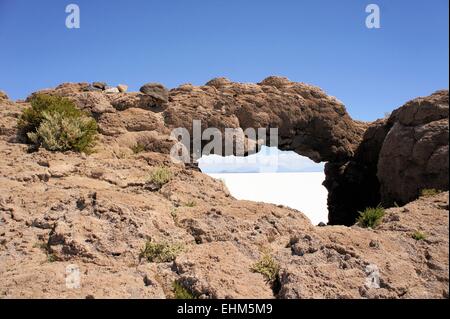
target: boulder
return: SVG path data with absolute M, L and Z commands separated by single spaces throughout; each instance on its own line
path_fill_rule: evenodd
M 93 82 L 92 85 L 93 87 L 98 88 L 102 90 L 104 90 L 106 88 L 107 84 L 108 83 L 102 82 Z
M 147 83 L 140 88 L 140 92 L 141 92 L 154 98 L 159 102 L 166 103 L 168 102 L 168 97 L 169 93 L 167 89 L 161 84 L 157 83 Z
M 123 93 L 127 91 L 128 90 L 128 86 L 123 84 L 119 84 L 117 87 L 117 88 L 119 91 L 119 92 Z
M 104 92 L 105 93 L 118 93 L 120 92 L 118 88 L 116 87 L 105 87 Z

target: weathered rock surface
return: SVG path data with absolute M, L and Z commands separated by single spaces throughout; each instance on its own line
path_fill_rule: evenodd
M 222 130 L 227 127 L 232 128 L 278 128 L 279 138 L 278 144 L 281 149 L 293 150 L 318 162 L 345 159 L 352 155 L 358 145 L 365 128 L 359 123 L 352 120 L 347 113 L 343 104 L 335 98 L 326 95 L 321 89 L 307 84 L 292 82 L 285 78 L 277 77 L 270 77 L 258 84 L 236 83 L 223 78 L 213 79 L 203 87 L 184 86 L 174 89 L 170 92 L 170 102 L 164 112 L 167 125 L 171 127 L 180 127 L 191 128 L 193 119 L 202 120 L 202 127 L 214 127 Z
M 204 86 L 197 87 L 190 84 L 185 84 L 168 92 L 161 84 L 151 83 L 144 85 L 142 90 L 148 93 L 130 93 L 104 94 L 97 92 L 83 92 L 87 83 L 63 84 L 52 90 L 44 90 L 45 93 L 67 96 L 75 101 L 79 107 L 93 113 L 99 121 L 101 132 L 110 136 L 117 136 L 128 131 L 145 130 L 161 132 L 167 141 L 171 128 L 186 127 L 192 136 L 192 120 L 200 120 L 203 128 L 214 127 L 224 132 L 224 128 L 278 128 L 279 137 L 278 144 L 281 149 L 293 150 L 316 161 L 326 161 L 326 180 L 324 184 L 329 192 L 328 203 L 330 224 L 352 225 L 359 212 L 368 206 L 376 206 L 381 202 L 388 207 L 396 203 L 404 204 L 415 199 L 422 188 L 435 188 L 448 191 L 448 136 L 448 91 L 439 91 L 428 97 L 417 99 L 407 103 L 388 118 L 371 123 L 365 123 L 352 120 L 345 110 L 344 105 L 335 98 L 328 96 L 320 89 L 304 83 L 296 83 L 281 77 L 269 77 L 257 84 L 236 83 L 224 78 L 213 79 Z M 256 145 L 253 141 L 245 139 L 245 152 L 252 152 Z M 412 142 L 412 133 L 419 143 Z M 142 109 L 143 111 L 125 111 L 129 109 Z M 202 145 L 209 143 L 206 139 Z
M 140 88 L 140 92 L 147 95 L 151 96 L 161 103 L 165 103 L 168 102 L 168 98 L 169 94 L 168 90 L 161 84 L 157 83 L 147 83 Z
M 73 99 L 79 107 L 97 113 L 114 108 L 119 111 L 131 108 L 151 109 L 156 113 L 162 112 L 165 126 L 169 128 L 185 127 L 192 132 L 192 121 L 196 119 L 202 121 L 202 127 L 214 127 L 222 130 L 226 128 L 264 128 L 277 127 L 279 134 L 279 148 L 293 150 L 318 162 L 345 160 L 354 155 L 367 125 L 353 120 L 348 115 L 343 104 L 335 98 L 326 95 L 321 89 L 307 84 L 292 82 L 285 78 L 277 77 L 269 77 L 258 84 L 236 83 L 223 78 L 210 80 L 207 85 L 199 87 L 184 85 L 170 91 L 170 101 L 162 106 L 161 103 L 169 101 L 169 93 L 161 84 L 150 83 L 143 86 L 140 93 L 124 93 L 109 95 L 93 92 L 82 92 L 89 84 L 63 84 L 52 90 L 43 90 L 42 93 L 55 94 Z
M 220 181 L 172 162 L 167 154 L 174 142 L 169 135 L 171 129 L 180 126 L 189 128 L 194 118 L 215 127 L 280 127 L 281 148 L 293 149 L 318 161 L 327 159 L 327 187 L 331 190 L 329 203 L 341 211 L 354 209 L 351 199 L 362 206 L 386 196 L 402 196 L 413 191 L 401 184 L 407 182 L 399 168 L 403 166 L 415 179 L 411 182 L 420 185 L 427 178 L 439 181 L 442 174 L 448 178 L 448 162 L 441 160 L 449 142 L 441 136 L 448 126 L 448 93 L 442 92 L 410 103 L 416 111 L 398 109 L 387 119 L 368 124 L 352 121 L 341 102 L 314 87 L 271 76 L 258 84 L 235 83 L 223 78 L 215 79 L 200 87 L 186 84 L 170 91 L 167 104 L 158 104 L 153 96 L 141 93 L 118 93 L 86 92 L 87 83 L 65 84 L 43 92 L 69 97 L 81 108 L 91 113 L 99 123 L 100 134 L 94 154 L 54 153 L 42 150 L 30 153 L 27 146 L 16 142 L 16 124 L 21 111 L 30 104 L 0 101 L 0 279 L 0 297 L 94 297 L 173 298 L 172 283 L 176 281 L 201 298 L 448 298 L 448 191 L 432 197 L 423 197 L 402 207 L 389 208 L 382 222 L 375 230 L 341 226 L 314 227 L 302 213 L 292 209 L 267 204 L 235 200 Z M 149 263 L 138 256 L 149 238 L 183 245 L 183 250 L 172 263 Z M 275 285 L 270 285 L 261 274 L 252 272 L 250 268 L 262 255 L 269 253 L 279 265 L 280 271 Z M 160 165 L 168 166 L 174 177 L 159 189 L 147 188 L 151 172 Z M 66 287 L 66 266 L 75 265 L 80 269 L 80 288 Z M 399 136 L 415 137 L 405 150 L 411 154 L 408 160 L 395 150 L 401 146 Z M 386 177 L 380 171 L 387 169 L 398 188 L 385 188 Z M 426 237 L 416 241 L 411 235 L 419 230 Z M 136 154 L 132 148 L 139 143 L 146 147 Z M 426 175 L 414 175 L 413 167 L 424 171 Z M 384 163 L 385 156 L 394 156 L 392 163 Z M 427 187 L 439 188 L 439 184 L 422 184 Z M 341 220 L 348 220 L 348 212 Z
M 392 112 L 389 118 L 371 123 L 364 135 L 362 141 L 356 150 L 355 155 L 345 162 L 330 162 L 326 164 L 326 177 L 325 185 L 329 191 L 328 205 L 329 209 L 329 223 L 334 224 L 352 225 L 359 211 L 368 206 L 376 206 L 380 203 L 387 207 L 397 204 L 403 205 L 417 198 L 421 190 L 432 188 L 443 190 L 449 190 L 448 179 L 449 174 L 448 149 L 449 142 L 448 135 L 448 118 L 449 106 L 447 90 L 441 90 L 427 97 L 418 98 L 408 102 L 403 106 Z
M 395 202 L 402 205 L 418 197 L 421 190 L 433 188 L 441 190 L 448 190 L 449 164 L 449 100 L 448 91 L 439 91 L 428 97 L 415 99 L 409 102 L 402 107 L 394 111 L 387 122 L 392 127 L 386 137 L 380 151 L 377 175 L 380 181 L 382 202 L 386 205 L 391 205 Z

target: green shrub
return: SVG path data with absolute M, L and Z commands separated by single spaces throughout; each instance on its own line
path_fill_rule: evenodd
M 151 173 L 150 177 L 150 181 L 160 187 L 167 183 L 171 180 L 172 176 L 171 172 L 168 168 L 164 167 L 158 167 Z
M 144 144 L 137 142 L 139 143 L 137 143 L 133 146 L 131 148 L 134 154 L 137 154 L 145 151 L 146 150 L 145 145 L 142 145 Z
M 43 94 L 37 94 L 30 99 L 31 107 L 24 110 L 19 120 L 19 128 L 23 130 L 25 134 L 29 132 L 35 132 L 43 120 L 43 112 L 47 111 L 60 113 L 73 114 L 79 112 L 76 108 L 74 112 L 74 106 L 73 102 L 65 98 Z
M 279 272 L 279 266 L 275 260 L 274 261 L 273 257 L 268 254 L 264 254 L 256 263 L 251 266 L 250 270 L 253 272 L 259 273 L 263 275 L 267 280 L 271 282 L 275 281 L 278 276 Z
M 359 216 L 357 220 L 358 224 L 362 227 L 369 228 L 374 228 L 380 224 L 381 220 L 385 213 L 385 209 L 379 206 L 375 208 L 370 207 L 365 209 L 363 212 L 359 212 Z
M 176 281 L 174 281 L 172 285 L 175 299 L 197 299 L 197 297 L 191 292 L 183 286 L 183 285 Z
M 72 150 L 82 152 L 86 152 L 90 150 L 93 145 L 95 137 L 97 133 L 97 124 L 95 120 L 77 108 L 74 103 L 66 98 L 42 94 L 39 94 L 31 99 L 31 107 L 24 110 L 18 122 L 20 133 L 26 137 L 27 141 L 52 151 L 63 151 Z
M 419 231 L 416 231 L 410 236 L 414 239 L 418 241 L 426 239 L 426 235 L 423 233 Z
M 427 197 L 436 195 L 442 192 L 442 191 L 432 188 L 430 189 L 422 189 L 420 195 L 421 193 L 421 196 Z
M 169 262 L 173 261 L 177 256 L 184 248 L 179 244 L 172 244 L 165 242 L 154 243 L 150 241 L 147 241 L 144 248 L 141 252 L 139 257 L 140 259 L 145 258 L 149 262 L 157 262 L 155 263 Z

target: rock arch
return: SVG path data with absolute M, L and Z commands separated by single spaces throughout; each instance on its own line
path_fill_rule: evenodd
M 302 83 L 292 82 L 285 78 L 279 77 L 270 77 L 257 84 L 235 83 L 223 78 L 213 79 L 204 86 L 199 87 L 189 86 L 182 86 L 170 92 L 170 101 L 164 112 L 166 126 L 172 127 L 181 127 L 190 128 L 194 119 L 201 120 L 203 127 L 215 127 L 221 130 L 227 127 L 244 129 L 251 128 L 278 128 L 279 136 L 278 146 L 284 150 L 292 150 L 317 162 L 341 161 L 353 156 L 354 152 L 362 138 L 366 126 L 362 123 L 353 121 L 347 113 L 343 104 L 335 98 L 327 95 L 319 88 Z
M 170 130 L 181 127 L 191 130 L 193 120 L 201 120 L 202 128 L 213 127 L 223 130 L 227 128 L 278 128 L 279 136 L 278 145 L 281 150 L 292 150 L 317 162 L 327 162 L 325 168 L 326 179 L 324 183 L 329 192 L 328 203 L 330 224 L 353 224 L 359 211 L 368 206 L 404 204 L 418 197 L 421 189 L 426 188 L 448 189 L 448 90 L 439 91 L 427 97 L 412 100 L 393 112 L 389 118 L 367 123 L 353 120 L 347 112 L 343 103 L 316 87 L 303 83 L 293 82 L 283 77 L 270 76 L 259 83 L 236 83 L 224 78 L 215 78 L 201 86 L 185 84 L 167 92 L 168 102 L 162 102 L 149 95 L 135 92 L 111 94 L 103 92 L 89 92 L 89 83 L 63 84 L 54 89 L 41 91 L 45 93 L 67 96 L 75 101 L 80 108 L 91 111 L 99 123 L 100 132 L 104 135 L 126 141 L 129 135 L 142 135 L 155 152 L 168 153 L 174 141 L 169 138 Z
M 326 180 L 324 184 L 329 192 L 328 203 L 330 224 L 341 224 L 350 225 L 354 223 L 359 211 L 369 206 L 404 204 L 418 197 L 421 189 L 428 188 L 448 189 L 448 90 L 439 91 L 428 97 L 413 100 L 393 112 L 389 118 L 367 123 L 353 120 L 346 111 L 345 106 L 337 99 L 326 94 L 319 88 L 303 83 L 291 82 L 287 78 L 271 76 L 256 84 L 234 83 L 225 78 L 215 78 L 202 87 L 184 86 L 171 91 L 169 103 L 165 112 L 167 125 L 171 127 L 188 127 L 192 119 L 201 119 L 205 126 L 221 128 L 230 127 L 252 128 L 265 127 L 277 127 L 279 131 L 279 148 L 285 150 L 292 150 L 317 162 L 326 161 Z M 407 170 L 407 177 L 402 173 Z

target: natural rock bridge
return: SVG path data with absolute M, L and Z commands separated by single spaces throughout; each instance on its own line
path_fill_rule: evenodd
M 53 90 L 40 91 L 70 97 L 82 108 L 90 111 L 98 121 L 100 132 L 104 135 L 130 145 L 144 139 L 149 151 L 168 153 L 174 141 L 169 136 L 171 129 L 181 127 L 191 130 L 193 120 L 200 120 L 203 128 L 213 127 L 223 130 L 227 128 L 278 128 L 279 138 L 278 145 L 281 150 L 292 150 L 317 162 L 327 162 L 325 168 L 326 179 L 324 183 L 329 192 L 328 201 L 330 224 L 353 224 L 359 211 L 369 206 L 403 204 L 415 199 L 423 188 L 448 189 L 448 91 L 439 91 L 428 97 L 415 99 L 392 113 L 389 118 L 370 123 L 355 121 L 347 113 L 344 105 L 337 99 L 327 95 L 319 88 L 302 83 L 293 82 L 281 77 L 269 77 L 257 84 L 234 83 L 224 78 L 213 79 L 203 86 L 183 85 L 169 91 L 167 101 L 152 96 L 151 92 L 141 93 L 119 93 L 109 94 L 88 91 L 88 83 L 64 84 Z

